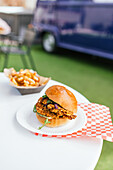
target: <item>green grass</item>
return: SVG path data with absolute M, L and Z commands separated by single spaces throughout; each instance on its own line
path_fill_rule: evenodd
M 39 46 L 33 46 L 32 53 L 33 56 L 36 64 L 38 73 L 41 75 L 45 76 L 50 77 L 54 80 L 56 80 L 68 85 L 81 93 L 85 96 L 92 102 L 93 102 L 106 105 L 106 106 L 110 107 L 111 115 L 113 121 L 113 62 L 108 62 L 104 60 L 100 59 L 93 59 L 91 56 L 60 49 L 58 53 L 54 54 L 48 54 L 42 50 L 43 49 Z M 113 143 L 105 141 L 104 142 L 102 152 L 99 160 L 95 169 L 96 170 L 112 170 L 113 168 Z M 19 56 L 11 55 L 9 58 L 8 68 L 13 67 L 17 70 L 24 67 L 20 57 Z M 2 55 L 0 59 L 1 60 L 0 65 L 0 71 L 2 71 L 3 59 Z M 29 67 L 30 69 L 30 64 Z

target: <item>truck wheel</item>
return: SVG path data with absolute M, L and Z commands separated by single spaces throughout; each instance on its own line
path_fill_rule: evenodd
M 56 41 L 54 35 L 51 33 L 45 33 L 42 38 L 42 43 L 43 49 L 47 52 L 51 53 L 55 51 L 56 47 Z

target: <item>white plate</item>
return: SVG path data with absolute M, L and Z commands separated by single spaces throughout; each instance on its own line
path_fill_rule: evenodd
M 31 102 L 29 103 L 18 110 L 16 116 L 17 120 L 20 124 L 22 126 L 28 130 L 34 133 L 37 133 L 49 135 L 63 135 L 70 134 L 77 131 L 81 129 L 85 126 L 87 119 L 85 114 L 82 109 L 81 110 L 78 106 L 77 117 L 78 118 L 69 121 L 67 124 L 62 126 L 53 128 L 47 127 L 46 126 L 44 127 L 40 130 L 37 129 L 41 126 L 43 125 L 38 121 L 38 119 L 36 117 L 36 113 L 33 112 L 33 108 L 35 103 L 31 103 Z

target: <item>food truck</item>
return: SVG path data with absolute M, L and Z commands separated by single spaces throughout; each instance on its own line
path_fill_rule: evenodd
M 34 14 L 33 20 L 33 24 L 35 28 L 37 31 L 37 35 L 38 39 L 42 44 L 43 48 L 48 52 L 52 52 L 58 47 L 64 48 L 77 51 L 86 53 L 110 59 L 113 59 L 113 0 L 38 0 L 36 4 L 36 8 Z

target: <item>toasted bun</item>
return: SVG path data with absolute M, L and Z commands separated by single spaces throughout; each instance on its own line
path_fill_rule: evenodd
M 60 105 L 61 106 L 66 109 L 75 113 L 77 112 L 77 101 L 73 93 L 67 89 L 63 86 L 58 85 L 54 85 L 50 87 L 45 91 L 47 92 L 45 92 L 48 97 L 49 98 Z
M 48 121 L 52 122 L 47 124 L 46 125 L 46 126 L 51 127 L 56 127 L 61 126 L 67 123 L 69 120 L 65 118 L 66 119 L 62 118 L 58 118 L 60 119 L 48 119 Z M 46 119 L 46 118 L 39 116 L 41 115 L 36 114 L 37 119 L 38 119 L 41 124 L 45 124 L 44 123 Z

